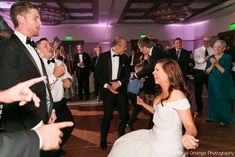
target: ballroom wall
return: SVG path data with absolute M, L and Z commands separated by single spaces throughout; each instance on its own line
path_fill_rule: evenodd
M 192 50 L 200 44 L 199 40 L 202 36 L 206 34 L 210 36 L 216 36 L 220 32 L 228 31 L 229 29 L 228 25 L 235 22 L 235 14 L 231 14 L 226 16 L 206 21 L 184 24 L 160 25 L 134 25 L 122 26 L 118 25 L 114 26 L 98 25 L 100 24 L 92 25 L 70 25 L 48 26 L 42 26 L 39 37 L 35 38 L 36 40 L 42 37 L 47 37 L 51 41 L 53 40 L 54 36 L 58 36 L 61 40 L 64 40 L 66 35 L 72 35 L 74 40 L 84 40 L 87 45 L 86 45 L 90 50 L 92 49 L 89 45 L 90 42 L 92 46 L 98 43 L 104 44 L 105 49 L 109 49 L 108 44 L 115 36 L 124 36 L 127 40 L 134 39 L 138 39 L 140 34 L 144 33 L 151 34 L 153 39 L 158 39 L 161 41 L 169 41 L 170 44 L 172 44 L 172 40 L 177 37 L 181 37 L 184 40 L 183 45 L 186 49 Z M 12 26 L 10 20 L 6 19 L 8 23 Z

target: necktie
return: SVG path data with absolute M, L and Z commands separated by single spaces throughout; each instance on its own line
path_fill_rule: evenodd
M 50 60 L 47 60 L 47 62 L 48 64 L 53 63 L 55 63 L 55 59 L 54 58 Z
M 205 50 L 205 57 L 209 56 L 209 54 L 207 50 L 207 47 Z
M 120 57 L 122 55 L 114 54 L 113 57 Z
M 30 41 L 32 40 L 28 37 L 27 36 L 26 43 L 26 44 L 30 44 L 33 48 L 36 48 L 36 45 L 34 41 Z
M 180 51 L 176 51 L 177 60 L 178 60 L 180 55 Z

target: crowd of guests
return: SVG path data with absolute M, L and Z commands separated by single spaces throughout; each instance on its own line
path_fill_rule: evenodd
M 202 99 L 203 84 L 208 88 L 208 122 L 217 122 L 222 126 L 234 123 L 233 113 L 234 109 L 233 101 L 235 97 L 234 77 L 235 55 L 231 48 L 227 50 L 226 43 L 222 40 L 217 40 L 210 48 L 210 38 L 206 36 L 202 38 L 202 46 L 198 48 L 192 53 L 182 47 L 182 39 L 178 37 L 173 40 L 173 48 L 164 51 L 160 43 L 155 43 L 148 37 L 140 38 L 137 44 L 139 49 L 132 51 L 130 56 L 126 55 L 127 45 L 126 39 L 122 37 L 115 37 L 111 43 L 111 49 L 104 53 L 99 45 L 94 48 L 95 56 L 91 58 L 88 53 L 84 52 L 82 44 L 76 44 L 76 52 L 73 58 L 72 64 L 61 46 L 61 42 L 55 37 L 53 47 L 47 38 L 42 38 L 35 43 L 31 41 L 32 37 L 38 36 L 41 23 L 38 7 L 26 2 L 17 2 L 12 5 L 10 12 L 15 31 L 3 30 L 1 36 L 0 71 L 1 75 L 0 80 L 0 90 L 7 90 L 0 93 L 0 100 L 4 105 L 1 120 L 1 127 L 6 131 L 0 137 L 5 145 L 16 146 L 6 136 L 11 136 L 15 138 L 16 143 L 23 139 L 19 136 L 25 136 L 23 141 L 37 147 L 30 151 L 22 151 L 23 145 L 16 154 L 4 149 L 4 156 L 29 156 L 58 157 L 64 152 L 60 148 L 68 139 L 73 129 L 73 117 L 67 105 L 67 100 L 65 96 L 65 91 L 71 88 L 73 80 L 72 73 L 78 81 L 78 94 L 79 100 L 90 100 L 89 81 L 90 72 L 94 71 L 94 78 L 95 96 L 103 101 L 103 115 L 100 130 L 100 148 L 106 151 L 109 130 L 114 108 L 118 106 L 119 116 L 118 137 L 121 137 L 115 144 L 109 156 L 122 156 L 122 154 L 130 154 L 127 156 L 134 156 L 141 154 L 148 156 L 155 154 L 173 156 L 183 156 L 183 146 L 187 149 L 194 149 L 199 146 L 196 137 L 197 131 L 192 118 L 189 101 L 187 82 L 189 74 L 194 76 L 195 98 L 198 115 L 202 114 L 204 106 Z M 136 131 L 124 136 L 126 127 L 131 131 L 135 131 L 134 124 L 143 107 L 151 113 L 147 130 Z M 51 128 L 57 133 L 52 140 L 54 146 L 45 146 L 45 142 L 52 138 L 43 135 L 46 133 L 51 134 L 47 128 Z M 41 76 L 47 76 L 24 86 L 20 82 L 29 80 Z M 170 144 L 157 136 L 165 138 L 172 137 L 183 137 L 183 140 L 176 138 Z M 134 110 L 129 117 L 129 98 Z M 16 92 L 15 99 L 9 99 L 13 88 Z M 167 147 L 178 154 L 172 154 L 163 147 Z M 175 123 L 173 131 L 165 131 Z M 184 134 L 181 129 L 182 123 L 186 130 Z M 160 147 L 150 147 L 152 142 Z M 128 149 L 127 143 L 131 145 L 133 149 Z M 2 145 L 0 151 L 7 146 Z M 69 121 L 71 123 L 59 123 Z M 168 132 L 162 135 L 162 131 Z M 33 139 L 30 143 L 28 138 Z M 145 143 L 145 147 L 140 146 Z

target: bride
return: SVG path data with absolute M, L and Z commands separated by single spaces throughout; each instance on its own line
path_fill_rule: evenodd
M 161 85 L 161 93 L 154 98 L 154 103 L 153 107 L 145 103 L 141 98 L 137 97 L 137 103 L 142 106 L 149 111 L 154 114 L 153 120 L 154 124 L 153 128 L 149 130 L 144 129 L 132 132 L 125 135 L 121 137 L 115 142 L 113 147 L 108 157 L 185 157 L 184 148 L 189 149 L 194 149 L 198 147 L 199 140 L 195 138 L 197 131 L 192 118 L 190 107 L 190 105 L 187 98 L 188 94 L 187 90 L 182 73 L 178 64 L 176 61 L 169 59 L 161 59 L 156 63 L 153 75 L 154 75 L 155 83 Z M 186 130 L 183 136 L 182 132 L 182 122 Z

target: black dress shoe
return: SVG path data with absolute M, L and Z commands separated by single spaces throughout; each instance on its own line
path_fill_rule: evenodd
M 219 122 L 219 125 L 222 127 L 226 127 L 226 124 L 222 122 Z
M 103 150 L 107 150 L 107 142 L 105 142 L 101 141 L 100 144 L 100 148 Z

